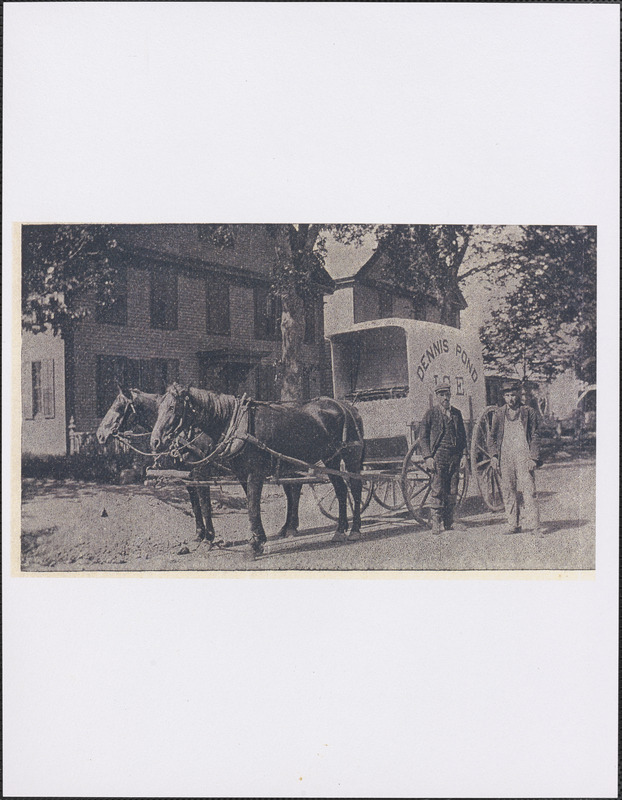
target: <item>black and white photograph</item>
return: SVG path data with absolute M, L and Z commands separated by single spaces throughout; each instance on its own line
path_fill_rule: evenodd
M 596 307 L 597 229 L 593 226 L 274 224 L 194 224 L 166 225 L 22 225 L 22 505 L 21 568 L 26 571 L 125 570 L 467 570 L 514 569 L 593 570 L 595 561 Z
M 3 5 L 2 584 L 3 794 L 9 797 L 205 797 L 604 798 L 618 795 L 619 533 L 619 140 L 619 5 L 611 3 L 157 2 L 8 2 Z

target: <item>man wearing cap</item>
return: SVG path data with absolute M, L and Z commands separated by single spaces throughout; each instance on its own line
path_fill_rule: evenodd
M 461 412 L 450 404 L 451 390 L 448 384 L 441 384 L 435 388 L 436 404 L 427 411 L 420 425 L 419 434 L 421 452 L 425 460 L 425 469 L 432 473 L 430 500 L 430 505 L 432 512 L 432 531 L 435 535 L 458 526 L 454 526 L 454 514 L 457 497 L 459 470 L 467 468 L 468 462 L 466 433 Z
M 508 523 L 505 533 L 512 534 L 524 530 L 536 534 L 541 534 L 538 508 L 536 499 L 535 470 L 540 464 L 537 414 L 532 407 L 520 404 L 520 387 L 516 382 L 508 381 L 502 385 L 504 404 L 496 410 L 492 418 L 488 445 L 492 468 L 501 473 L 501 489 Z M 521 492 L 522 502 L 518 499 Z

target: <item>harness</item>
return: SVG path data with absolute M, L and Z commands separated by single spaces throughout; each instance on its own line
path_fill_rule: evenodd
M 151 434 L 147 433 L 138 434 L 128 432 L 118 433 L 124 426 L 131 413 L 138 417 L 138 413 L 132 400 L 128 398 L 128 401 L 121 416 L 115 425 L 111 434 L 115 438 L 122 442 L 126 446 L 138 454 L 145 456 L 153 456 L 152 452 L 143 451 L 134 446 L 129 438 L 143 438 Z
M 244 395 L 236 399 L 228 426 L 220 437 L 213 450 L 203 457 L 195 461 L 185 460 L 187 464 L 193 467 L 215 462 L 221 466 L 219 462 L 230 459 L 240 454 L 247 444 L 251 444 L 261 450 L 271 455 L 277 462 L 277 474 L 279 470 L 279 463 L 283 461 L 299 468 L 319 470 L 323 473 L 336 475 L 349 474 L 313 465 L 275 451 L 254 436 L 254 416 L 250 410 L 260 406 L 269 406 L 281 407 L 286 404 L 298 405 L 288 400 L 281 404 L 270 401 L 256 401 Z M 188 450 L 200 455 L 204 452 L 193 444 L 204 432 L 200 430 L 193 438 L 193 429 L 198 426 L 188 417 L 195 414 L 189 395 L 184 395 L 182 412 L 179 421 L 173 431 L 175 437 L 173 445 L 168 452 L 159 454 L 180 458 L 183 451 Z M 364 441 L 356 419 L 349 404 L 330 398 L 342 411 L 344 418 L 341 443 L 325 461 L 331 461 L 349 449 L 364 447 Z M 356 441 L 348 441 L 348 418 L 351 420 L 358 437 Z M 188 441 L 182 435 L 188 430 Z M 154 455 L 152 452 L 144 455 Z
M 235 398 L 235 403 L 228 427 L 222 434 L 213 450 L 200 460 L 189 462 L 193 467 L 223 459 L 228 459 L 239 454 L 246 444 L 250 423 L 250 408 L 253 402 L 245 393 L 241 398 Z M 193 444 L 204 432 L 200 431 L 190 442 L 181 442 L 183 430 L 187 427 L 191 433 L 193 425 L 185 422 L 188 412 L 193 412 L 189 398 L 184 395 L 184 405 L 179 422 L 173 432 L 177 434 L 175 443 L 168 454 L 180 458 L 180 450 L 188 449 L 201 453 Z

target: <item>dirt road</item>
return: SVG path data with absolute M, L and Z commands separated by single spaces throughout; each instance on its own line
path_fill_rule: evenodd
M 594 524 L 595 458 L 572 458 L 563 452 L 538 471 L 537 483 L 542 520 L 546 533 L 541 538 L 525 533 L 503 535 L 504 515 L 488 511 L 472 486 L 460 512 L 466 529 L 436 536 L 403 513 L 389 514 L 373 501 L 363 517 L 362 541 L 337 545 L 331 542 L 334 524 L 319 512 L 308 486 L 302 492 L 299 535 L 286 539 L 274 538 L 285 517 L 285 500 L 280 487 L 266 486 L 262 512 L 269 541 L 264 555 L 253 559 L 248 546 L 248 524 L 242 491 L 236 486 L 213 492 L 216 532 L 222 543 L 211 549 L 194 541 L 194 524 L 185 488 L 169 485 L 157 489 L 140 485 L 113 486 L 73 481 L 24 480 L 22 503 L 22 570 L 27 571 L 146 571 L 179 570 L 219 571 L 226 570 L 405 570 L 594 569 L 595 559 L 595 529 Z

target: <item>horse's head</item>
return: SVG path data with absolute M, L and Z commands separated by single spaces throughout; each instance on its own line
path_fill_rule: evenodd
M 120 432 L 126 430 L 135 414 L 135 409 L 132 401 L 131 390 L 127 392 L 119 386 L 119 393 L 106 413 L 99 426 L 96 433 L 97 438 L 100 444 L 105 445 L 111 436 Z
M 190 416 L 193 410 L 189 390 L 177 383 L 172 383 L 164 394 L 159 399 L 157 405 L 157 418 L 153 428 L 150 441 L 151 447 L 154 452 L 159 452 L 171 444 L 175 436 L 179 434 L 190 425 Z

